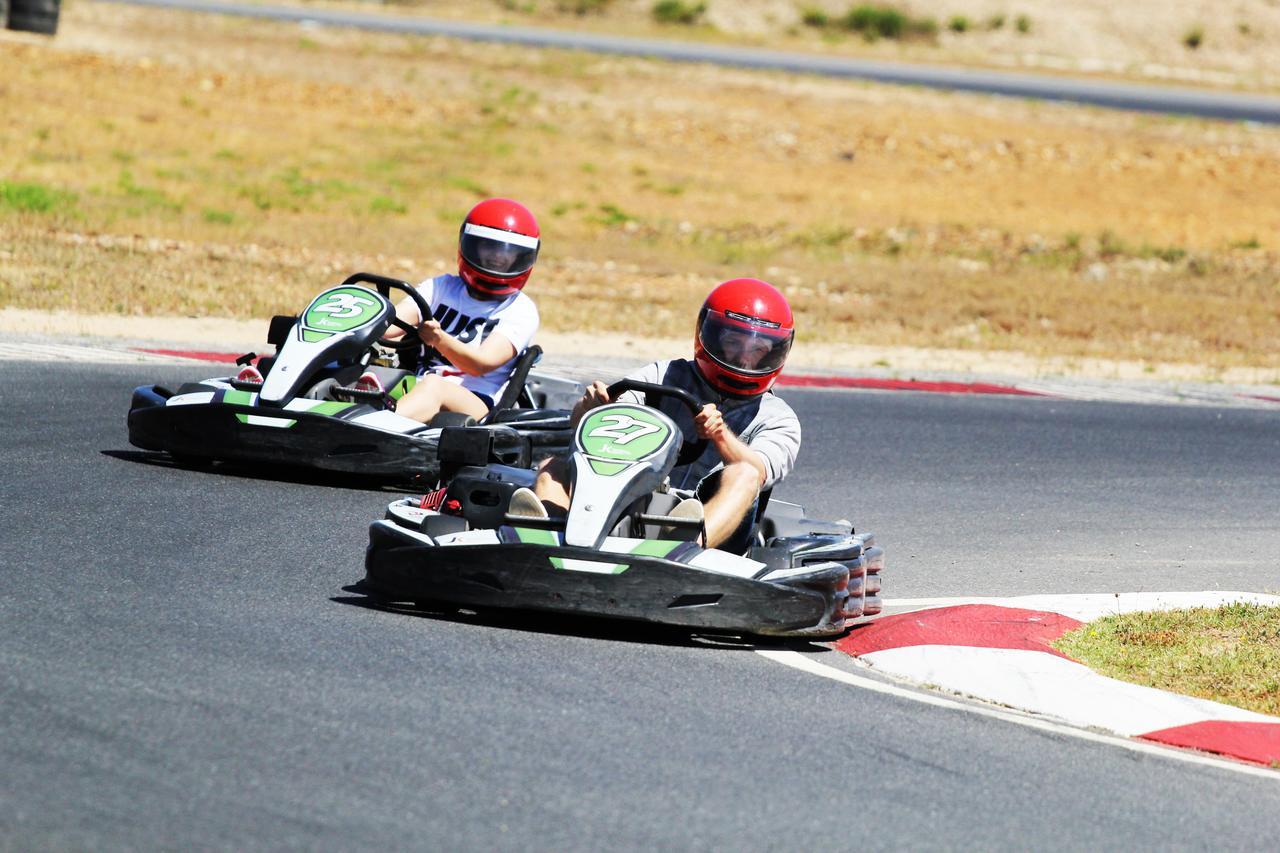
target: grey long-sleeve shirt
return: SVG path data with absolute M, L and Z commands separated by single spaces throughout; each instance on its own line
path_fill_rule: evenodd
M 765 463 L 767 477 L 761 489 L 769 489 L 783 479 L 793 468 L 801 443 L 801 428 L 799 420 L 789 405 L 771 392 L 748 398 L 725 396 L 704 381 L 691 360 L 672 360 L 653 363 L 627 375 L 629 379 L 684 389 L 704 403 L 715 403 L 720 410 L 727 426 L 752 450 L 760 454 Z M 705 452 L 691 464 L 673 469 L 670 476 L 671 487 L 691 490 L 704 477 L 724 464 L 715 446 L 709 442 Z M 688 438 L 696 436 L 692 418 L 686 406 L 670 398 L 655 400 L 657 407 L 674 420 Z M 619 396 L 619 402 L 644 403 L 643 394 L 636 392 L 627 392 Z

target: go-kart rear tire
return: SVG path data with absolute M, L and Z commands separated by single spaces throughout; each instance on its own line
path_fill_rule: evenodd
M 427 425 L 433 428 L 458 427 L 467 427 L 474 426 L 478 423 L 474 417 L 458 412 L 443 411 L 436 414 Z
M 53 35 L 57 30 L 61 0 L 9 0 L 8 29 Z M 4 6 L 0 1 L 0 10 Z

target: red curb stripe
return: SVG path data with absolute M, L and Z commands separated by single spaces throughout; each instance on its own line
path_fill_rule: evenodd
M 836 643 L 836 648 L 854 656 L 903 647 L 923 645 L 944 645 L 1037 651 L 1067 657 L 1051 647 L 1053 641 L 1085 623 L 1056 613 L 990 605 L 959 605 L 887 616 L 858 627 Z
M 1255 399 L 1267 402 L 1276 403 L 1280 403 L 1280 397 L 1265 395 L 1243 394 L 1238 395 L 1247 399 Z
M 151 354 L 180 357 L 197 360 L 230 363 L 234 363 L 241 354 L 220 352 L 176 350 L 164 349 L 135 348 L 134 351 Z
M 1014 387 L 978 382 L 972 383 L 891 379 L 797 374 L 788 374 L 779 377 L 776 384 L 780 386 L 857 388 L 864 389 L 945 393 L 1027 396 L 1050 396 L 1043 393 Z
M 1219 721 L 1210 720 L 1156 731 L 1140 735 L 1140 739 L 1224 755 L 1250 762 L 1267 765 L 1280 762 L 1280 723 Z

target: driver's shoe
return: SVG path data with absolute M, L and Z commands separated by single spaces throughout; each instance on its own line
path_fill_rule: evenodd
M 383 407 L 391 411 L 395 411 L 395 401 L 387 392 L 379 376 L 374 371 L 366 371 L 353 383 L 351 387 L 360 391 L 377 393 L 381 395 L 380 401 Z
M 509 515 L 513 516 L 545 519 L 549 517 L 546 508 L 531 489 L 522 487 L 515 490 L 512 494 L 507 511 Z
M 362 391 L 385 393 L 385 390 L 378 376 L 371 371 L 366 371 L 356 380 L 352 387 Z
M 680 501 L 667 515 L 676 518 L 703 521 L 705 516 L 703 503 L 698 498 L 688 498 Z M 682 538 L 682 530 L 669 525 L 664 525 L 659 532 L 659 539 L 675 539 Z M 702 540 L 699 534 L 698 541 Z
M 245 364 L 236 377 L 237 382 L 243 382 L 261 384 L 265 383 L 264 377 L 257 367 L 251 364 Z

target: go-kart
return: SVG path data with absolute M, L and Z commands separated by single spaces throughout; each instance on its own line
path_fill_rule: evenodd
M 673 467 L 699 457 L 706 442 L 686 439 L 671 418 L 657 408 L 616 402 L 590 410 L 577 426 L 570 463 L 574 486 L 567 516 L 546 518 L 509 514 L 512 492 L 534 484 L 535 471 L 487 462 L 489 438 L 467 427 L 443 430 L 440 457 L 450 472 L 447 489 L 435 495 L 439 508 L 426 508 L 427 499 L 405 498 L 390 503 L 385 518 L 370 525 L 364 579 L 353 588 L 380 604 L 550 611 L 679 626 L 705 632 L 782 636 L 825 636 L 841 633 L 851 620 L 878 613 L 883 552 L 870 534 L 854 532 L 850 523 L 808 519 L 801 506 L 761 497 L 754 543 L 744 555 L 698 545 L 704 523 L 668 515 L 678 499 L 665 488 Z M 624 379 L 608 388 L 611 399 L 626 390 L 643 391 L 646 401 L 669 395 L 697 413 L 702 405 L 684 390 Z
M 206 463 L 214 460 L 296 466 L 432 486 L 439 476 L 438 441 L 443 427 L 474 424 L 472 419 L 446 411 L 427 424 L 395 414 L 395 403 L 416 383 L 415 361 L 420 343 L 415 328 L 397 318 L 389 294 L 396 289 L 412 297 L 423 317 L 432 313 L 416 290 L 405 281 L 359 272 L 316 296 L 301 315 L 273 317 L 267 341 L 278 348 L 275 355 L 256 359 L 261 380 L 230 376 L 183 384 L 176 392 L 159 385 L 144 385 L 134 390 L 128 418 L 129 441 L 140 449 L 166 451 L 181 463 Z M 489 434 L 492 460 L 527 468 L 541 457 L 567 449 L 572 436 L 567 410 L 582 392 L 580 383 L 531 370 L 542 352 L 536 345 L 520 353 L 505 391 L 478 427 Z M 381 389 L 356 382 L 370 371 L 380 380 Z M 392 324 L 407 331 L 399 340 L 383 337 Z M 238 359 L 240 365 L 251 364 L 256 357 L 252 352 Z M 399 355 L 394 365 L 385 354 L 388 350 Z M 358 286 L 371 283 L 377 291 Z

